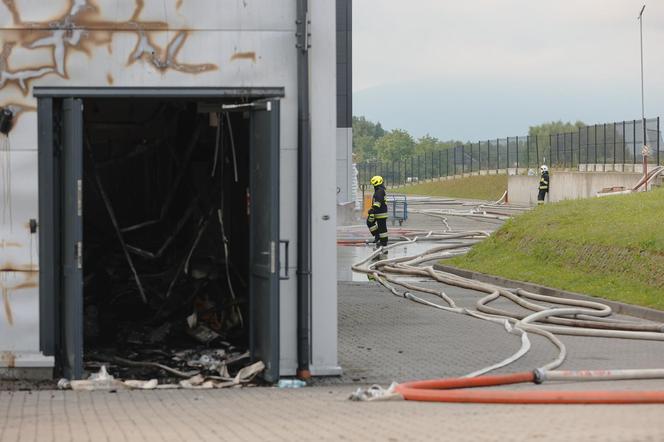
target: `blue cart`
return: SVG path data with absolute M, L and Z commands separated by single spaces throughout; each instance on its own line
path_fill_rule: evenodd
M 395 222 L 398 221 L 400 226 L 408 219 L 408 209 L 407 196 L 400 194 L 389 194 L 386 199 L 386 201 L 392 222 L 392 225 L 395 225 Z

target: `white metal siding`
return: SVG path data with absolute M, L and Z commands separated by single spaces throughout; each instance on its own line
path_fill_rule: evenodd
M 270 86 L 286 88 L 281 107 L 281 238 L 291 240 L 291 280 L 281 283 L 281 361 L 284 375 L 293 373 L 296 365 L 296 291 L 295 276 L 297 249 L 297 82 L 295 36 L 295 0 L 167 0 L 160 2 L 144 2 L 137 0 L 96 0 L 93 6 L 85 0 L 6 0 L 0 7 L 0 106 L 11 106 L 17 113 L 16 124 L 11 133 L 14 215 L 14 229 L 10 230 L 8 222 L 0 223 L 0 240 L 20 243 L 23 247 L 30 242 L 30 234 L 24 226 L 30 218 L 37 218 L 37 138 L 36 101 L 32 96 L 33 86 L 150 87 L 189 87 Z M 313 212 L 313 283 L 314 363 L 322 367 L 336 367 L 336 332 L 335 187 L 336 177 L 334 168 L 336 147 L 335 48 L 334 2 L 312 2 L 311 96 L 314 168 Z M 15 326 L 8 326 L 0 308 L 0 351 L 38 352 L 38 288 L 31 288 L 9 295 L 16 319 Z M 19 260 L 26 263 L 30 258 L 23 249 Z M 0 249 L 1 257 L 8 258 L 7 249 Z M 37 265 L 36 252 L 31 260 Z M 330 220 L 321 220 L 326 213 Z

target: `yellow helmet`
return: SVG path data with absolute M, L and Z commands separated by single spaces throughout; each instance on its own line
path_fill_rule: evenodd
M 382 177 L 377 175 L 371 178 L 370 183 L 374 186 L 378 186 L 382 184 L 383 184 L 384 181 Z

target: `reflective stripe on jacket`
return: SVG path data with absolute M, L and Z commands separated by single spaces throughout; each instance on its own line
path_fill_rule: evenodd
M 547 172 L 543 172 L 540 179 L 539 185 L 539 189 L 542 190 L 549 190 L 549 173 Z
M 374 214 L 376 219 L 387 218 L 388 208 L 386 202 L 386 191 L 384 185 L 379 185 L 381 186 L 376 186 L 372 200 L 372 206 L 369 212 Z

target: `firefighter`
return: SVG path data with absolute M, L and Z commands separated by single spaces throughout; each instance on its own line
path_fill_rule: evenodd
M 384 185 L 384 179 L 380 176 L 375 176 L 371 178 L 370 182 L 374 187 L 374 194 L 372 200 L 372 205 L 368 211 L 367 225 L 371 233 L 374 237 L 374 242 L 377 248 L 381 246 L 385 247 L 388 243 L 387 221 L 388 215 L 388 210 L 386 202 L 386 191 Z
M 549 192 L 549 181 L 550 183 L 549 176 L 548 168 L 546 165 L 542 165 L 540 169 L 541 169 L 541 175 L 539 183 L 538 205 L 544 204 L 546 194 Z

